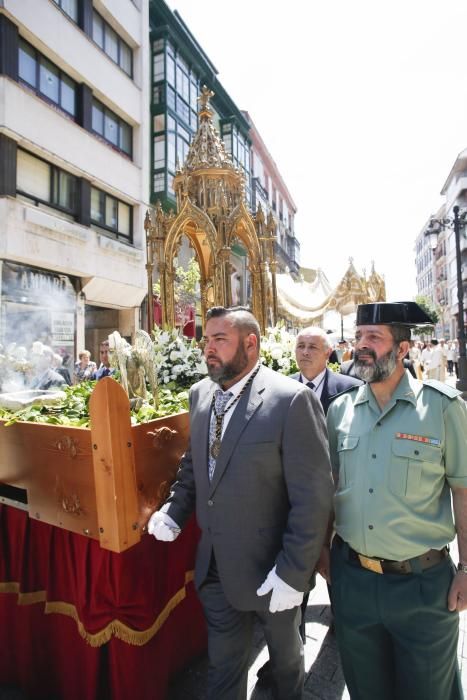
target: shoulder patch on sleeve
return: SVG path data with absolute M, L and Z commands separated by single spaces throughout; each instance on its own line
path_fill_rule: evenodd
M 450 398 L 455 398 L 461 395 L 462 392 L 444 383 L 433 379 L 423 380 L 423 385 L 434 389 L 445 395 Z

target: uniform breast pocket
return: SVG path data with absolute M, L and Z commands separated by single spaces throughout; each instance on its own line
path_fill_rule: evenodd
M 442 458 L 440 447 L 407 440 L 393 440 L 392 447 L 392 458 L 389 473 L 389 488 L 396 495 L 408 498 L 415 498 L 429 494 L 433 484 L 433 479 L 439 478 Z
M 354 482 L 358 459 L 357 454 L 357 448 L 359 441 L 359 437 L 351 436 L 340 437 L 338 443 L 337 448 L 339 459 L 339 471 L 338 490 L 342 490 L 345 488 L 349 488 Z

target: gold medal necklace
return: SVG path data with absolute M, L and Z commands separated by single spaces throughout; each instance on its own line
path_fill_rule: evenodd
M 217 414 L 215 407 L 215 394 L 213 395 L 211 409 L 215 418 L 215 436 L 210 448 L 211 457 L 215 460 L 219 457 L 222 439 L 222 430 L 224 418 L 226 414 L 239 400 L 253 380 L 261 367 L 259 364 L 255 371 L 253 372 L 248 380 L 235 399 L 226 407 L 222 413 Z

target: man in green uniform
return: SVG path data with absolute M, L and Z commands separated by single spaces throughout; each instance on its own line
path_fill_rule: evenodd
M 331 578 L 336 634 L 351 700 L 456 700 L 463 697 L 457 663 L 458 613 L 467 607 L 467 409 L 458 391 L 434 380 L 422 382 L 411 377 L 402 364 L 408 351 L 411 327 L 432 322 L 414 302 L 365 304 L 358 307 L 355 355 L 356 374 L 367 383 L 338 396 L 331 405 L 327 415 L 331 456 L 336 483 L 335 504 L 335 533 L 331 554 Z M 446 547 L 457 533 L 460 561 L 456 571 Z M 326 570 L 326 549 L 322 557 L 322 569 Z

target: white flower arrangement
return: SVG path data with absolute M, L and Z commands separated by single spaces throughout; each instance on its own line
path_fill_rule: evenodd
M 168 388 L 188 388 L 207 374 L 207 368 L 202 351 L 194 339 L 190 340 L 182 335 L 175 329 L 168 331 L 155 327 L 153 333 L 159 384 Z
M 265 336 L 261 337 L 260 359 L 262 363 L 268 367 L 285 375 L 289 375 L 299 371 L 295 359 L 295 348 L 296 336 L 288 332 L 283 325 L 279 324 L 272 328 L 268 328 Z
M 182 335 L 176 329 L 165 330 L 155 327 L 153 334 L 159 385 L 173 390 L 187 389 L 207 375 L 207 368 L 203 353 L 194 339 L 190 340 Z M 298 371 L 295 359 L 295 344 L 296 336 L 290 333 L 280 324 L 272 328 L 268 328 L 266 335 L 261 338 L 260 359 L 261 363 L 285 375 L 291 374 Z

